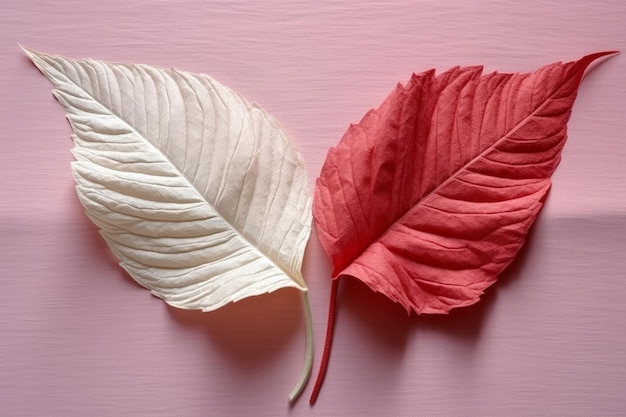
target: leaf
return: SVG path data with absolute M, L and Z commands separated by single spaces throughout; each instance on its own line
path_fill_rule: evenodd
M 557 167 L 566 137 L 566 127 L 581 79 L 589 63 L 611 52 L 593 54 L 574 62 L 550 64 L 531 74 L 482 74 L 482 67 L 455 67 L 437 76 L 433 70 L 413 75 L 406 86 L 398 85 L 377 110 L 369 111 L 359 123 L 350 127 L 337 146 L 330 149 L 316 186 L 313 213 L 320 240 L 333 265 L 329 328 L 319 376 L 311 400 L 315 401 L 322 383 L 330 352 L 338 278 L 350 275 L 414 313 L 446 313 L 453 308 L 475 304 L 485 289 L 491 285 L 520 249 L 550 187 L 550 176 Z
M 302 291 L 307 319 L 307 357 L 302 378 L 292 394 L 292 399 L 298 396 L 307 380 L 312 362 L 312 330 L 306 286 L 301 273 L 302 261 L 311 226 L 311 198 L 303 160 L 277 122 L 259 107 L 207 76 L 143 65 L 121 65 L 92 60 L 76 60 L 24 50 L 55 88 L 53 93 L 65 109 L 73 131 L 75 161 L 72 166 L 78 196 L 89 218 L 100 228 L 101 234 L 120 261 L 120 265 L 139 283 L 172 306 L 186 309 L 215 310 L 231 302 L 289 287 Z

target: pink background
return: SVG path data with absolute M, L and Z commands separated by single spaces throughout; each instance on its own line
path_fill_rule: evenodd
M 342 282 L 334 348 L 325 386 L 315 407 L 308 407 L 309 384 L 304 397 L 291 408 L 286 397 L 299 375 L 304 352 L 304 326 L 298 293 L 288 290 L 240 302 L 209 314 L 174 310 L 138 286 L 120 269 L 78 204 L 70 174 L 70 129 L 48 83 L 20 51 L 17 42 L 45 52 L 123 62 L 147 63 L 209 74 L 258 103 L 281 122 L 304 156 L 312 187 L 328 148 L 371 107 L 377 106 L 398 81 L 406 82 L 411 72 L 483 63 L 488 71 L 530 71 L 553 61 L 576 59 L 589 52 L 626 48 L 626 3 L 622 1 L 398 1 L 232 1 L 22 0 L 4 2 L 0 9 L 0 145 L 0 414 L 8 416 L 302 416 L 512 416 L 516 415 L 613 416 L 626 414 L 626 255 L 626 76 L 624 52 L 594 68 L 583 82 L 569 126 L 569 139 L 548 200 L 522 253 L 479 304 L 439 317 L 407 317 L 403 310 L 349 279 Z M 328 299 L 330 266 L 314 233 L 307 249 L 304 264 L 314 314 L 316 367 L 322 347 Z

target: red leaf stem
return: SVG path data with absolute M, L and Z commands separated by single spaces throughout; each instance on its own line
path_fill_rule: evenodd
M 325 377 L 330 355 L 334 331 L 334 327 L 336 312 L 336 301 L 339 283 L 339 279 L 333 279 L 331 283 L 331 290 L 327 327 L 323 352 L 317 377 L 310 399 L 310 403 L 311 405 L 315 404 Z

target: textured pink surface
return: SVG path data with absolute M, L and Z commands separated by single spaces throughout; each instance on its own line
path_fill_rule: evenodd
M 478 305 L 441 317 L 412 317 L 355 281 L 346 280 L 341 287 L 335 344 L 326 383 L 317 404 L 311 410 L 304 398 L 291 408 L 285 398 L 299 374 L 304 350 L 304 325 L 297 293 L 287 290 L 232 305 L 211 314 L 173 310 L 134 283 L 116 264 L 76 199 L 70 174 L 70 130 L 50 92 L 51 86 L 18 49 L 17 41 L 39 50 L 77 57 L 90 56 L 118 62 L 141 62 L 207 73 L 259 103 L 280 121 L 302 152 L 313 185 L 328 147 L 336 143 L 347 127 L 380 102 L 397 81 L 407 81 L 411 72 L 457 65 L 485 64 L 486 71 L 528 71 L 553 60 L 572 60 L 595 50 L 626 49 L 626 3 L 608 0 L 578 4 L 567 1 L 473 1 L 444 3 L 440 1 L 341 1 L 311 6 L 309 2 L 187 1 L 24 1 L 3 5 L 0 11 L 0 133 L 2 175 L 0 179 L 0 405 L 1 415 L 266 416 L 293 415 L 345 416 L 412 415 L 622 415 L 626 409 L 626 310 L 624 282 L 626 239 L 626 76 L 623 53 L 591 71 L 582 86 L 569 125 L 569 138 L 547 202 L 521 255 Z M 310 286 L 316 333 L 317 362 L 322 343 L 331 269 L 314 234 L 306 252 L 304 272 Z

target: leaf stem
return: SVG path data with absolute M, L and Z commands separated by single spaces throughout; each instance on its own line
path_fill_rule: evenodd
M 337 292 L 338 291 L 339 279 L 333 279 L 331 285 L 331 291 L 327 327 L 324 348 L 317 377 L 310 399 L 310 405 L 314 405 L 318 396 L 325 377 L 330 355 L 334 331 L 335 316 Z
M 312 315 L 310 303 L 308 296 L 308 291 L 302 291 L 303 307 L 305 311 L 306 331 L 306 345 L 304 366 L 300 378 L 298 382 L 289 395 L 289 402 L 292 403 L 299 398 L 310 377 L 313 363 L 313 330 Z

